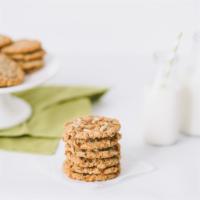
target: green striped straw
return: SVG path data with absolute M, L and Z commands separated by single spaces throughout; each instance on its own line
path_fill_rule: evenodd
M 182 32 L 178 34 L 175 44 L 172 50 L 172 55 L 171 57 L 167 62 L 164 72 L 163 83 L 162 81 L 161 86 L 165 87 L 166 85 L 166 83 L 170 76 L 172 71 L 172 69 L 176 59 L 178 50 L 180 46 L 181 40 L 183 36 L 183 33 Z

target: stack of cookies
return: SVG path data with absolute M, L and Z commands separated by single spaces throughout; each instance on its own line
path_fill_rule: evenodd
M 20 40 L 14 41 L 9 37 L 5 35 L 0 35 L 0 87 L 5 87 L 14 86 L 20 84 L 24 81 L 26 73 L 30 73 L 39 69 L 44 66 L 44 60 L 45 52 L 40 42 L 36 40 Z
M 103 181 L 107 180 L 112 179 L 118 176 L 120 172 L 120 146 L 118 142 L 122 135 L 119 132 L 120 128 L 120 124 L 118 120 L 104 117 L 97 117 L 89 116 L 80 118 L 66 124 L 63 139 L 65 143 L 65 149 L 66 159 L 64 163 L 64 171 L 67 176 L 73 179 L 90 182 L 95 181 Z
M 1 52 L 5 54 L 18 63 L 21 67 L 25 73 L 29 73 L 34 71 L 40 68 L 44 65 L 44 60 L 43 60 L 45 53 L 45 52 L 42 47 L 40 42 L 36 40 L 19 40 L 17 41 L 8 43 L 8 40 L 5 47 L 1 48 Z

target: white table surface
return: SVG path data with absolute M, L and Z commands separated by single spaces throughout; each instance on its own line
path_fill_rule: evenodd
M 155 0 L 147 1 L 87 1 L 83 3 L 79 1 L 27 1 L 22 0 L 14 2 L 10 7 L 11 1 L 1 1 L 0 20 L 2 30 L 17 38 L 25 36 L 41 38 L 44 42 L 45 47 L 57 55 L 61 64 L 61 71 L 48 83 L 57 83 L 71 85 L 86 85 L 107 86 L 111 88 L 110 92 L 94 105 L 93 114 L 113 116 L 120 119 L 123 126 L 122 131 L 123 135 L 122 146 L 130 146 L 134 149 L 132 153 L 135 159 L 142 160 L 153 164 L 157 168 L 154 172 L 133 178 L 112 186 L 97 191 L 89 190 L 84 191 L 78 188 L 71 188 L 60 182 L 56 181 L 49 176 L 42 173 L 32 163 L 38 157 L 34 155 L 0 151 L 0 199 L 5 200 L 36 200 L 93 199 L 124 199 L 147 200 L 196 200 L 200 198 L 200 161 L 199 157 L 200 147 L 200 138 L 182 136 L 176 145 L 169 147 L 152 147 L 144 144 L 139 125 L 139 116 L 142 106 L 142 93 L 144 85 L 153 78 L 156 70 L 151 58 L 153 51 L 160 48 L 167 48 L 178 31 L 183 30 L 185 34 L 183 52 L 188 53 L 192 32 L 196 29 L 194 21 L 193 4 L 189 1 L 159 1 Z M 56 156 L 52 156 L 52 161 Z

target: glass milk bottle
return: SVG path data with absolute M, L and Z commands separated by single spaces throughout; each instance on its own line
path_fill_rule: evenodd
M 160 53 L 156 55 L 156 61 L 161 67 L 159 74 L 155 82 L 152 86 L 148 86 L 145 91 L 145 100 L 144 100 L 142 128 L 144 136 L 146 142 L 153 145 L 171 145 L 177 142 L 180 127 L 179 124 L 179 95 L 174 67 L 178 63 L 173 63 L 172 69 L 173 69 L 170 73 L 170 77 L 166 76 L 169 72 L 167 68 L 163 66 L 167 64 L 168 58 L 172 55 Z
M 192 75 L 188 78 L 189 79 L 185 78 L 185 82 L 183 83 L 182 94 L 182 100 L 183 98 L 182 107 L 183 116 L 182 121 L 182 132 L 189 135 L 200 136 L 200 32 L 198 32 L 194 34 L 193 41 L 193 49 L 194 69 Z

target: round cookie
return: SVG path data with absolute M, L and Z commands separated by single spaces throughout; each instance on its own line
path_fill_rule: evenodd
M 31 72 L 35 70 L 39 69 L 44 66 L 44 61 L 42 60 L 33 60 L 35 61 L 22 62 L 18 62 L 24 71 L 28 73 L 29 72 Z
M 8 54 L 15 54 L 26 53 L 33 52 L 37 50 L 41 49 L 41 43 L 39 41 L 35 40 L 19 40 L 17 41 L 16 41 L 10 45 L 3 48 L 2 47 L 2 52 Z
M 74 172 L 68 168 L 67 169 L 64 165 L 64 173 L 70 178 L 77 180 L 89 182 L 100 181 L 104 181 L 112 179 L 117 177 L 118 175 L 119 177 L 120 172 L 111 174 L 97 174 L 99 175 L 93 174 L 83 174 Z
M 118 158 L 116 155 L 116 157 L 100 159 L 89 159 L 77 157 L 72 155 L 68 154 L 67 160 L 68 160 L 72 163 L 80 167 L 88 168 L 91 167 L 95 167 L 99 169 L 103 169 L 113 166 L 118 165 L 120 163 L 119 159 L 120 159 L 119 155 Z
M 42 59 L 46 53 L 45 51 L 41 49 L 41 50 L 36 51 L 31 53 L 19 54 L 10 54 L 9 56 L 13 59 L 17 61 L 31 61 L 35 60 Z
M 86 174 L 97 174 L 95 175 L 104 174 L 109 174 L 118 173 L 120 171 L 120 167 L 119 165 L 108 167 L 109 168 L 100 169 L 96 167 L 92 167 L 88 168 L 79 167 L 78 165 L 75 165 L 69 161 L 65 161 L 65 167 L 70 169 L 72 171 L 77 173 Z
M 67 145 L 73 146 L 83 150 L 87 150 L 102 149 L 109 148 L 114 146 L 118 144 L 118 141 L 121 137 L 120 133 L 118 133 L 112 138 L 95 139 L 86 140 L 78 139 L 67 139 L 70 137 L 64 137 L 64 141 L 65 141 Z
M 101 150 L 93 151 L 85 151 L 69 146 L 66 147 L 66 154 L 68 157 L 71 152 L 74 156 L 84 158 L 93 159 L 110 158 L 116 156 L 120 156 L 120 146 L 119 144 L 111 148 Z
M 12 43 L 12 39 L 9 37 L 4 35 L 0 35 L 0 48 L 1 48 L 8 45 Z
M 0 87 L 5 87 L 17 85 L 23 82 L 24 80 L 24 73 L 22 69 L 20 68 L 18 64 L 5 55 L 4 54 L 0 54 Z
M 110 118 L 102 117 L 97 117 L 89 116 L 87 117 L 77 118 L 77 119 L 73 121 L 66 124 L 65 127 L 65 133 L 63 133 L 72 137 L 70 138 L 79 139 L 86 139 L 84 140 L 91 139 L 100 138 L 113 137 L 118 133 L 120 128 L 120 124 L 118 120 Z

